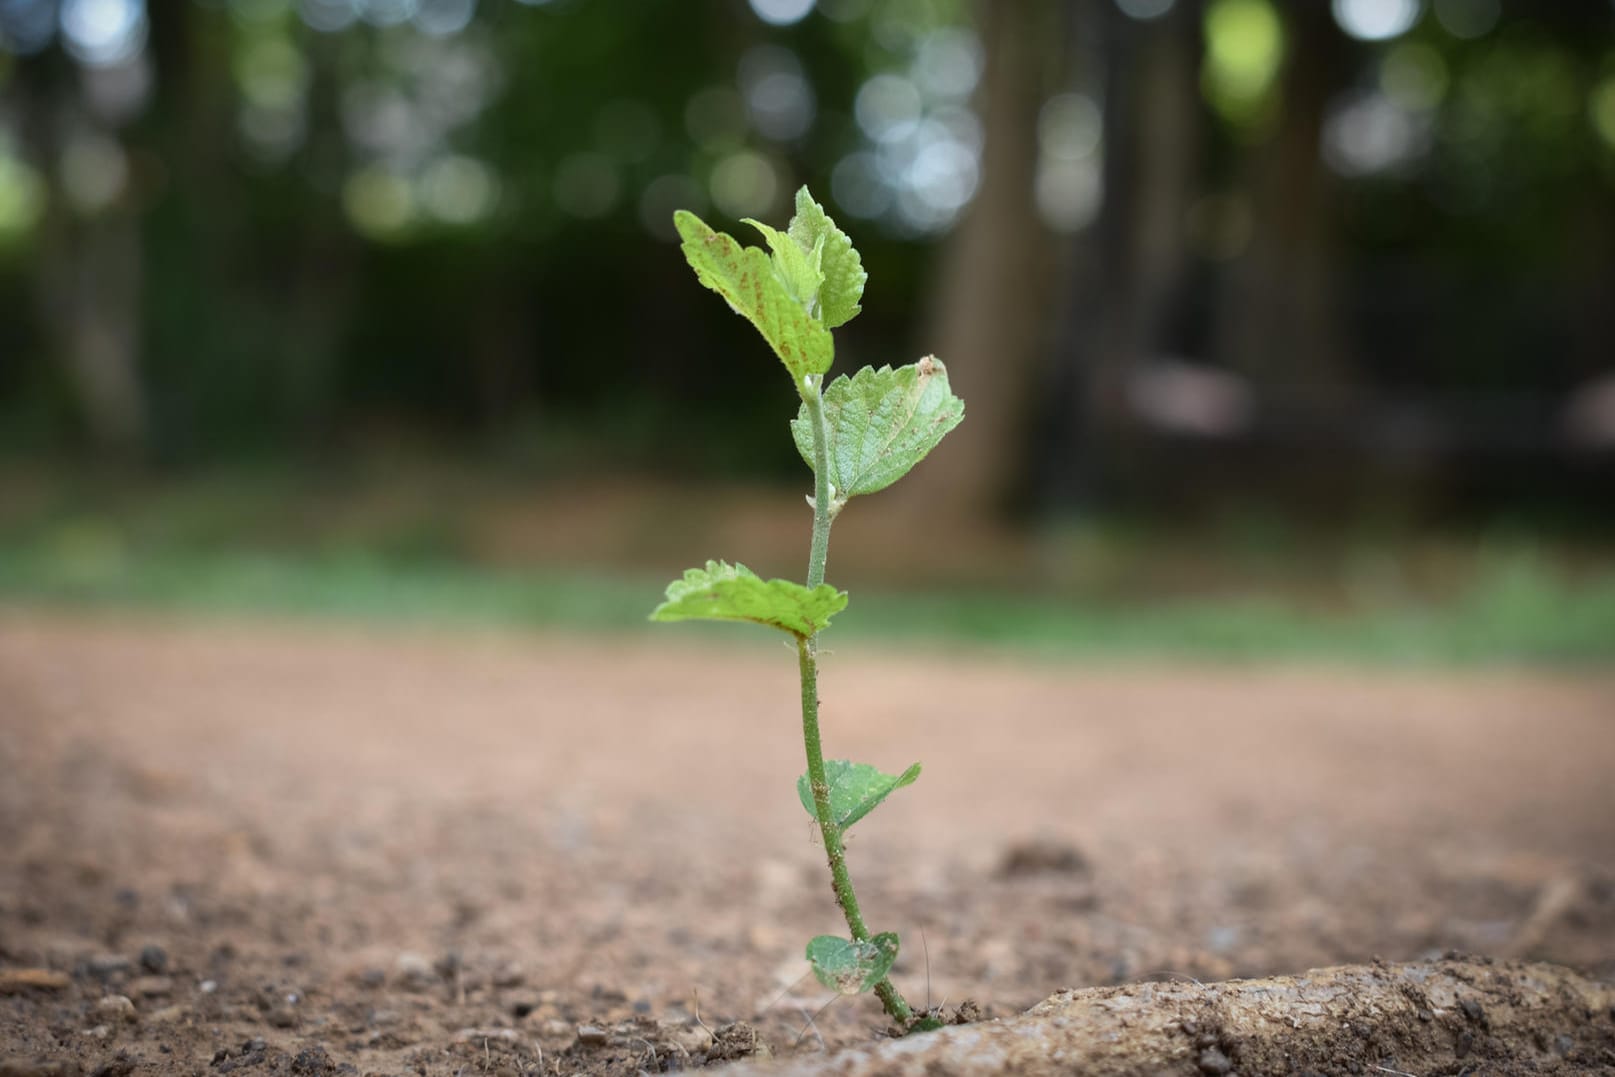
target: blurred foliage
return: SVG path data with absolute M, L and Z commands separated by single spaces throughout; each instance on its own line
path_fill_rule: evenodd
M 724 228 L 744 214 L 782 220 L 797 184 L 810 183 L 864 251 L 872 276 L 865 314 L 844 333 L 839 370 L 942 350 L 922 324 L 936 309 L 934 258 L 999 151 L 979 108 L 990 44 L 965 0 L 641 0 L 174 0 L 0 0 L 0 451 L 37 458 L 67 451 L 166 466 L 285 456 L 310 461 L 428 442 L 546 474 L 578 468 L 796 475 L 797 462 L 776 431 L 789 412 L 765 363 L 750 363 L 746 327 L 690 293 L 672 238 L 670 211 L 689 207 Z M 1345 432 L 1316 452 L 1418 471 L 1432 452 L 1457 454 L 1452 490 L 1549 467 L 1551 482 L 1514 481 L 1510 497 L 1561 484 L 1576 499 L 1608 473 L 1615 428 L 1610 294 L 1615 294 L 1615 10 L 1604 0 L 1339 0 L 1328 7 L 1259 0 L 1084 0 L 1062 6 L 1037 125 L 1034 201 L 1061 249 L 1054 305 L 996 312 L 1003 321 L 1043 319 L 1047 357 L 1031 369 L 1020 457 L 1057 500 L 1073 460 L 1106 473 L 1083 489 L 1173 492 L 1202 483 L 1195 466 L 1214 457 L 1223 477 L 1255 472 L 1330 426 L 1305 408 L 1327 396 Z M 1185 358 L 1236 377 L 1259 404 L 1233 455 L 1199 440 L 1222 419 L 1193 379 L 1158 378 L 1146 360 Z M 1155 54 L 1169 55 L 1199 96 L 1180 148 L 1153 146 Z M 1150 284 L 1152 191 L 1166 182 L 1182 195 L 1162 210 L 1175 246 L 1168 283 Z M 1087 398 L 1143 408 L 1144 442 L 1084 413 Z M 1120 393 L 1104 388 L 1106 355 L 1134 370 Z M 1293 333 L 1269 327 L 1311 309 L 1318 294 L 1329 308 Z M 1166 153 L 1181 176 L 1148 171 Z

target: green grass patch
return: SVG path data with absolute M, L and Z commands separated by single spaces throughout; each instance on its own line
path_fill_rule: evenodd
M 827 646 L 839 639 L 984 646 L 1056 657 L 1367 661 L 1379 664 L 1608 663 L 1615 658 L 1615 572 L 1572 579 L 1528 550 L 1493 553 L 1476 568 L 1468 582 L 1445 599 L 1388 601 L 1363 609 L 1324 613 L 1279 596 L 1226 599 L 1167 598 L 1142 602 L 982 591 L 897 593 L 861 587 L 853 602 L 860 615 L 828 630 Z M 108 536 L 87 532 L 50 542 L 0 543 L 0 602 L 64 608 L 142 609 L 236 616 L 273 615 L 421 626 L 470 626 L 637 633 L 650 627 L 646 617 L 661 593 L 660 575 L 552 570 L 519 571 L 486 568 L 445 559 L 404 558 L 344 552 L 132 551 Z M 721 640 L 744 636 L 726 625 L 693 630 Z

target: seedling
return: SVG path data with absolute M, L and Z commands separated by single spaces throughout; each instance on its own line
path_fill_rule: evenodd
M 912 469 L 963 417 L 963 402 L 951 393 L 944 364 L 930 356 L 900 368 L 866 368 L 823 385 L 834 355 L 831 331 L 856 316 L 867 277 L 859 253 L 804 187 L 796 195 L 796 212 L 785 233 L 748 218 L 770 248 L 746 247 L 683 210 L 674 214 L 683 252 L 701 283 L 722 296 L 733 310 L 750 320 L 785 366 L 801 402 L 790 428 L 797 449 L 814 474 L 810 554 L 805 585 L 781 579 L 762 580 L 743 565 L 712 561 L 668 585 L 666 599 L 650 616 L 655 621 L 707 620 L 748 621 L 783 631 L 794 639 L 798 655 L 806 771 L 797 781 L 798 798 L 819 827 L 837 901 L 845 917 L 851 937 L 819 936 L 807 943 L 806 956 L 819 982 L 843 995 L 874 991 L 892 1020 L 907 1031 L 938 1026 L 933 1016 L 915 1013 L 887 977 L 900 949 L 897 933 L 868 931 L 851 882 L 843 839 L 845 832 L 897 789 L 915 782 L 922 768 L 917 763 L 895 776 L 865 764 L 823 758 L 818 719 L 818 635 L 848 603 L 848 594 L 824 582 L 830 529 L 850 498 L 883 490 Z

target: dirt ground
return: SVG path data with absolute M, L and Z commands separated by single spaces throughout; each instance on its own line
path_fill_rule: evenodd
M 781 646 L 680 635 L 628 640 L 409 632 L 34 614 L 0 613 L 0 1070 L 8 1077 L 149 1074 L 633 1074 L 770 1051 L 778 1056 L 867 1040 L 885 1024 L 869 996 L 834 1002 L 805 972 L 805 939 L 839 927 L 809 823 L 793 793 L 801 764 L 793 654 Z M 1615 672 L 1037 665 L 959 651 L 893 655 L 831 645 L 823 673 L 827 752 L 896 770 L 922 759 L 926 773 L 853 830 L 849 853 L 870 926 L 904 936 L 895 981 L 917 1005 L 977 1001 L 988 1016 L 1016 1013 L 1061 988 L 1135 981 L 1265 975 L 1374 958 L 1407 960 L 1457 950 L 1558 961 L 1603 980 L 1615 979 Z

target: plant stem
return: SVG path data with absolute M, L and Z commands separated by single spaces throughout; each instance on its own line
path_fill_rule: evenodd
M 854 941 L 865 942 L 871 936 L 864 922 L 848 870 L 841 828 L 834 822 L 820 736 L 818 717 L 816 636 L 798 637 L 798 647 L 804 739 L 808 777 L 817 819 L 832 878 L 832 888 Z M 815 488 L 813 530 L 807 585 L 811 589 L 823 583 L 827 559 L 829 534 L 832 521 L 827 440 L 820 392 L 817 387 L 804 398 L 814 433 Z M 874 989 L 889 1016 L 905 1029 L 913 1022 L 912 1010 L 888 978 L 883 978 Z
M 804 397 L 814 436 L 814 453 L 815 491 L 813 506 L 812 538 L 806 585 L 810 591 L 823 583 L 827 562 L 829 535 L 832 522 L 832 496 L 830 492 L 827 437 L 820 389 L 816 386 Z

